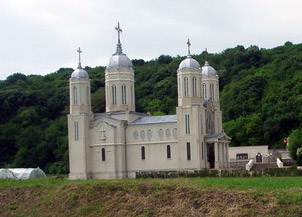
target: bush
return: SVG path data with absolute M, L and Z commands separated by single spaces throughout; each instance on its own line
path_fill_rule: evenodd
M 293 160 L 297 160 L 297 149 L 302 147 L 302 142 L 301 144 L 302 138 L 302 130 L 300 127 L 299 129 L 293 130 L 290 135 L 289 146 L 290 155 Z
M 268 168 L 264 170 L 256 171 L 249 172 L 245 170 L 211 170 L 205 169 L 201 170 L 181 171 L 141 171 L 136 173 L 136 178 L 174 178 L 183 177 L 187 178 L 198 177 L 275 177 L 298 176 L 302 176 L 302 170 L 297 170 L 297 168 L 292 167 L 294 168 Z
M 64 162 L 60 161 L 61 162 L 57 162 L 50 164 L 48 164 L 45 169 L 45 172 L 48 174 L 67 174 L 69 171 L 69 167 Z
M 298 166 L 302 166 L 302 148 L 297 148 L 296 155 L 297 155 L 297 159 L 296 162 Z

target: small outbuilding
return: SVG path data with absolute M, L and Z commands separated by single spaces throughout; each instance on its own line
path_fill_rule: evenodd
M 0 169 L 0 179 L 26 179 L 39 178 L 46 177 L 46 175 L 43 170 L 42 171 L 39 167 L 37 168 L 22 168 L 4 169 Z
M 14 174 L 13 172 L 8 169 L 0 169 L 0 179 L 17 179 L 17 178 Z

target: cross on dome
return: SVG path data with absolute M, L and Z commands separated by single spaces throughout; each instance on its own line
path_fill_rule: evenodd
M 190 40 L 189 38 L 187 42 L 188 48 L 188 56 L 192 55 L 190 53 L 190 47 L 191 45 Z
M 115 27 L 116 32 L 117 30 L 118 36 L 118 41 L 116 51 L 115 55 L 116 54 L 122 54 L 122 48 L 120 40 L 120 35 L 122 31 L 121 27 L 120 29 L 120 24 L 119 21 L 117 27 Z
M 83 68 L 81 66 L 81 57 L 82 49 L 81 51 L 80 46 L 77 51 L 79 55 L 79 60 L 78 69 L 79 69 Z
M 208 52 L 206 47 L 205 50 L 205 54 L 206 56 L 205 61 L 208 61 Z
M 116 32 L 117 30 L 118 36 L 118 41 L 120 44 L 120 34 L 122 31 L 122 29 L 120 27 L 119 21 L 117 27 L 115 27 Z

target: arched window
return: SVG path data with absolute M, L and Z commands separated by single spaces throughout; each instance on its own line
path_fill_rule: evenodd
M 203 118 L 201 114 L 200 118 L 200 122 L 201 124 L 200 128 L 201 126 L 201 134 L 203 134 Z
M 105 148 L 102 148 L 101 153 L 102 161 L 105 161 L 106 159 L 105 152 Z
M 145 148 L 143 145 L 141 148 L 141 159 L 144 160 L 145 160 Z
M 196 96 L 197 95 L 196 82 L 196 77 L 193 77 L 192 82 L 192 86 L 193 96 Z
M 188 84 L 188 79 L 186 76 L 184 79 L 184 96 L 188 96 L 189 92 L 188 94 L 189 89 Z
M 74 86 L 73 89 L 73 103 L 76 104 L 78 103 L 77 96 L 77 87 Z
M 116 105 L 116 86 L 114 85 L 112 85 L 112 104 L 115 105 Z
M 190 120 L 189 115 L 185 115 L 185 124 L 186 134 L 190 134 Z
M 204 82 L 203 87 L 203 97 L 204 99 L 207 98 L 206 84 Z
M 215 95 L 216 101 L 219 101 L 219 86 L 220 85 L 216 84 L 216 88 Z
M 202 81 L 200 77 L 199 86 L 199 96 L 202 97 Z
M 212 84 L 214 83 L 210 84 L 210 96 L 212 100 L 216 100 L 214 98 L 214 84 Z
M 131 86 L 131 97 L 130 95 L 131 99 L 131 105 L 133 105 L 133 97 L 134 99 L 133 94 L 133 86 Z
M 170 145 L 167 145 L 167 158 L 170 159 L 171 159 L 171 149 Z
M 202 141 L 202 147 L 201 145 L 202 153 L 202 159 L 204 159 L 204 143 Z
M 122 86 L 122 104 L 126 104 L 126 86 L 124 83 Z
M 86 92 L 86 96 L 87 100 L 86 98 L 87 102 L 87 105 L 89 105 L 89 100 L 90 96 L 89 98 L 90 93 L 89 95 L 90 90 L 89 92 L 89 87 L 87 85 Z
M 78 127 L 78 122 L 76 122 L 78 121 L 74 122 L 74 137 L 75 141 L 78 141 L 79 140 Z
M 187 148 L 186 146 L 187 150 L 187 160 L 191 160 L 191 153 L 190 142 L 187 142 L 187 146 L 186 144 Z
M 180 93 L 181 89 L 180 85 L 181 87 L 180 78 L 178 78 L 178 85 L 177 83 L 178 87 L 178 94 L 181 95 L 181 91 Z

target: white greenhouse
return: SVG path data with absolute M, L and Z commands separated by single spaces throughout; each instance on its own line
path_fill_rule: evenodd
M 42 170 L 39 168 L 14 168 L 10 169 L 0 169 L 0 179 L 28 179 L 37 178 L 46 177 L 46 175 L 43 170 Z
M 14 174 L 13 172 L 8 169 L 0 169 L 0 179 L 17 179 L 17 178 Z

